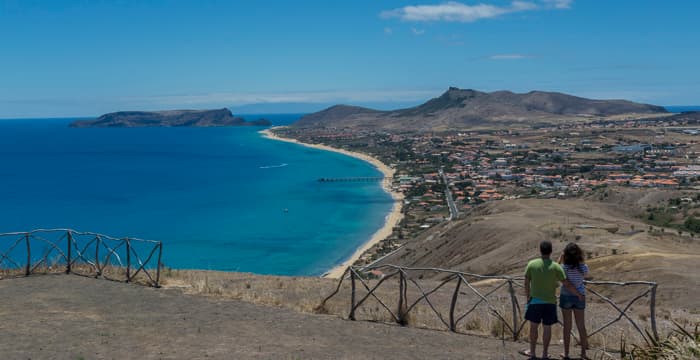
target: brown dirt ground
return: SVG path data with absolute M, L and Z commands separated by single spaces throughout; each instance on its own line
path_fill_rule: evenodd
M 609 190 L 609 194 L 603 201 L 578 199 L 557 200 L 529 199 L 496 202 L 484 205 L 458 220 L 436 226 L 409 243 L 399 251 L 384 259 L 381 263 L 417 267 L 436 267 L 480 274 L 506 274 L 521 275 L 529 259 L 539 256 L 538 245 L 541 240 L 547 239 L 553 241 L 555 257 L 560 253 L 568 242 L 577 242 L 586 253 L 594 280 L 630 281 L 634 279 L 659 282 L 658 305 L 669 310 L 685 310 L 695 314 L 699 314 L 700 274 L 696 267 L 700 259 L 700 237 L 680 236 L 673 230 L 649 232 L 649 226 L 636 216 L 649 204 L 657 204 L 681 193 L 674 191 L 631 191 L 623 190 Z M 589 229 L 585 226 L 596 226 Z
M 451 359 L 518 359 L 517 350 L 526 347 L 521 343 L 502 342 L 496 339 L 455 334 L 367 322 L 342 320 L 336 316 L 303 314 L 286 309 L 262 306 L 230 299 L 188 295 L 177 289 L 159 289 L 69 275 L 37 275 L 25 278 L 5 279 L 0 282 L 0 359 L 293 359 L 424 359 L 428 358 Z M 562 349 L 554 348 L 551 353 L 558 354 Z

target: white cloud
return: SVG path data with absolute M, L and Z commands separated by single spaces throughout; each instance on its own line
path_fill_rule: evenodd
M 551 7 L 553 7 L 557 9 L 567 9 L 571 8 L 573 1 L 574 0 L 542 0 L 545 4 Z
M 492 55 L 488 57 L 489 59 L 494 60 L 516 60 L 533 58 L 534 57 L 530 55 L 520 54 L 495 54 L 497 55 Z
M 435 5 L 411 5 L 381 12 L 380 15 L 383 18 L 397 18 L 404 21 L 413 22 L 444 21 L 447 22 L 474 22 L 483 19 L 495 18 L 506 14 L 536 10 L 542 8 L 568 9 L 572 6 L 573 0 L 542 0 L 538 3 L 531 1 L 514 0 L 509 5 L 503 6 L 482 3 L 470 5 L 455 1 L 450 1 Z
M 505 14 L 510 13 L 532 10 L 536 9 L 537 5 L 531 2 L 519 1 L 514 1 L 508 6 L 499 6 L 486 4 L 468 5 L 454 1 L 450 1 L 437 5 L 415 5 L 384 11 L 380 15 L 384 18 L 398 18 L 404 21 L 435 21 L 458 22 L 473 22 L 482 19 L 498 17 Z
M 392 35 L 393 33 L 393 29 L 390 27 L 385 27 L 384 30 L 384 34 L 387 35 Z
M 421 35 L 425 34 L 425 30 L 423 29 L 419 29 L 412 27 L 411 30 L 414 35 Z

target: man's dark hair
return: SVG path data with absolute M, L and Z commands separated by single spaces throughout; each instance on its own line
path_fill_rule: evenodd
M 544 240 L 546 241 L 542 241 L 539 246 L 540 247 L 540 251 L 542 255 L 550 255 L 552 252 L 552 244 L 550 241 Z

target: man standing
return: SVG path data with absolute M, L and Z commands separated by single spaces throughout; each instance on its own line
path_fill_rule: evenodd
M 584 298 L 566 278 L 566 274 L 558 263 L 550 259 L 552 251 L 552 243 L 548 241 L 542 241 L 539 246 L 541 257 L 530 261 L 527 266 L 525 273 L 525 290 L 528 301 L 524 318 L 530 322 L 530 350 L 521 352 L 532 359 L 536 359 L 536 346 L 538 338 L 539 324 L 543 323 L 543 359 L 548 359 L 548 349 L 551 338 L 551 325 L 557 323 L 556 290 L 560 282 L 581 300 Z

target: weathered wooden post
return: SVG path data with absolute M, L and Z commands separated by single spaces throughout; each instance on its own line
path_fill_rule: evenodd
M 356 281 L 355 277 L 356 275 L 353 269 L 351 268 L 350 267 L 351 283 L 351 307 L 349 317 L 350 320 L 355 320 L 355 313 L 356 293 Z
M 449 319 L 450 323 L 450 331 L 455 332 L 456 330 L 455 318 L 454 313 L 459 293 L 459 290 L 462 282 L 460 276 L 456 277 L 457 281 L 453 294 L 450 307 Z
M 99 236 L 96 236 L 95 241 L 95 261 L 96 273 L 95 278 L 99 277 L 101 274 L 100 264 L 99 257 L 99 250 L 101 239 Z
M 513 340 L 516 341 L 518 340 L 518 326 L 519 320 L 517 314 L 518 309 L 516 303 L 517 303 L 512 279 L 508 279 L 510 298 L 511 296 L 512 310 L 512 325 L 513 323 L 512 330 Z
M 160 242 L 158 246 L 159 246 L 159 250 L 157 264 L 156 280 L 155 287 L 158 288 L 160 287 L 160 276 L 162 264 L 161 260 L 162 258 L 162 242 Z
M 404 272 L 400 270 L 399 275 L 399 295 L 397 315 L 397 319 L 399 324 L 403 326 L 406 325 L 405 313 L 406 303 L 406 280 Z
M 67 239 L 67 257 L 66 259 L 67 263 L 66 268 L 66 272 L 68 275 L 71 271 L 72 253 L 72 234 L 70 230 L 68 230 L 66 235 Z
M 128 237 L 124 239 L 126 246 L 126 257 L 127 261 L 126 276 L 126 282 L 130 282 L 131 278 L 130 279 L 131 261 L 131 250 L 130 241 Z
M 31 271 L 31 260 L 30 241 L 30 237 L 29 233 L 25 233 L 25 237 L 27 256 L 27 261 L 26 265 L 25 274 L 27 276 L 29 276 Z
M 650 301 L 650 316 L 652 332 L 654 336 L 655 340 L 659 340 L 658 331 L 657 333 L 656 315 L 655 306 L 657 286 L 658 286 L 655 282 L 652 286 L 650 296 L 651 296 Z

